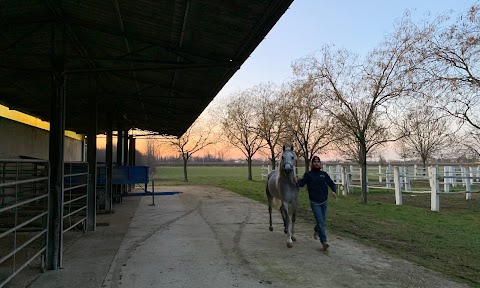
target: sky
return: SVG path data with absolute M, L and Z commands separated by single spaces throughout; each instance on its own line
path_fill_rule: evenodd
M 294 0 L 290 7 L 247 60 L 219 93 L 212 103 L 229 95 L 236 91 L 246 89 L 263 82 L 283 83 L 292 77 L 291 64 L 295 60 L 306 56 L 319 49 L 326 44 L 333 44 L 337 47 L 347 49 L 360 55 L 364 56 L 382 41 L 383 37 L 393 30 L 395 21 L 401 18 L 407 8 L 410 11 L 414 20 L 419 20 L 428 15 L 437 15 L 450 10 L 454 11 L 454 15 L 467 11 L 476 1 L 454 0 L 362 0 Z
M 416 22 L 449 12 L 455 17 L 459 14 L 463 14 L 478 1 L 452 0 L 362 0 L 294 0 L 289 8 L 247 60 L 223 88 L 210 104 L 211 107 L 219 103 L 235 92 L 249 88 L 263 82 L 272 82 L 278 84 L 288 81 L 292 76 L 291 65 L 294 61 L 310 54 L 327 44 L 332 44 L 339 48 L 344 48 L 365 57 L 377 45 L 382 42 L 384 36 L 393 31 L 395 22 L 401 19 L 406 10 L 410 11 L 412 20 Z M 381 154 L 387 159 L 399 159 L 393 148 L 388 148 Z M 238 155 L 234 151 L 230 151 L 231 156 Z
M 278 84 L 285 82 L 292 77 L 291 64 L 296 60 L 306 56 L 321 48 L 324 44 L 333 44 L 339 48 L 344 48 L 360 55 L 364 56 L 383 40 L 386 34 L 393 32 L 395 21 L 400 20 L 406 10 L 410 11 L 413 20 L 418 21 L 451 11 L 454 15 L 463 14 L 478 1 L 453 0 L 333 0 L 294 0 L 292 4 L 246 61 L 223 88 L 210 104 L 211 107 L 219 103 L 236 91 L 247 89 L 263 82 L 272 82 Z M 228 153 L 227 157 L 243 157 L 242 153 L 233 148 Z M 387 159 L 398 158 L 395 152 L 384 155 Z M 208 108 L 206 114 L 208 118 Z

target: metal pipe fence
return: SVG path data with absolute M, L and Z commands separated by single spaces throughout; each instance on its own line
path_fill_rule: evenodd
M 4 287 L 8 282 L 27 266 L 32 265 L 37 265 L 44 269 L 47 243 L 48 227 L 49 168 L 48 161 L 36 160 L 17 160 L 0 160 L 0 287 Z
M 84 232 L 86 226 L 87 204 L 88 167 L 88 162 L 65 162 L 64 167 L 64 184 L 63 191 L 64 195 L 63 206 L 63 218 L 64 222 L 63 233 L 64 233 L 76 227 L 80 224 L 83 224 L 82 229 Z

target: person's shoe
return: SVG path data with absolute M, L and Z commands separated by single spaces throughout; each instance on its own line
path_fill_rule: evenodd
M 322 242 L 323 250 L 325 251 L 329 248 L 329 244 L 325 241 L 326 242 Z
M 319 235 L 317 231 L 315 231 L 313 236 L 315 240 L 318 240 L 319 239 Z

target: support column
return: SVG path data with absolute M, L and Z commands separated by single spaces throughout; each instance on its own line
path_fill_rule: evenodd
M 134 162 L 135 146 L 135 140 L 131 134 L 128 138 L 129 142 L 128 155 L 128 161 L 127 165 L 130 166 L 135 166 Z M 129 192 L 136 187 L 135 186 L 134 184 L 130 184 L 129 186 L 128 184 L 128 190 Z
M 51 85 L 50 122 L 49 145 L 50 178 L 49 201 L 49 222 L 47 242 L 47 269 L 54 270 L 61 268 L 62 263 L 63 225 L 63 195 L 64 173 L 64 143 L 65 121 L 65 77 L 63 73 L 65 69 L 64 58 L 59 56 L 53 56 L 52 61 L 54 71 L 51 77 Z
M 116 161 L 116 166 L 122 166 L 123 160 L 122 155 L 123 157 L 123 130 L 121 124 L 118 124 L 117 133 L 117 142 Z
M 123 127 L 121 123 L 118 123 L 117 134 L 117 141 L 116 162 L 116 166 L 122 166 L 123 160 L 123 148 L 124 150 L 123 143 Z M 122 185 L 120 184 L 114 184 L 113 197 L 117 203 L 121 201 L 122 193 Z
M 128 165 L 131 166 L 135 166 L 135 160 L 134 162 L 135 152 L 135 139 L 132 134 L 131 136 L 130 134 L 129 139 L 129 152 Z
M 127 166 L 129 163 L 129 159 L 128 154 L 129 156 L 128 145 L 128 139 L 129 141 L 128 131 L 130 130 L 126 129 L 124 130 L 123 139 L 124 144 L 123 147 L 123 166 Z
M 97 130 L 97 103 L 96 94 L 91 91 L 88 98 L 89 114 L 89 123 L 87 139 L 87 159 L 89 168 L 88 177 L 87 204 L 87 231 L 95 231 L 96 227 L 96 184 L 97 174 L 96 170 L 97 166 L 96 156 L 97 140 L 96 142 Z
M 113 141 L 112 124 L 113 126 L 112 117 L 111 104 L 109 100 L 109 104 L 107 104 L 106 125 L 106 164 L 105 162 L 106 170 L 105 205 L 105 211 L 109 211 L 113 210 L 113 206 L 112 179 L 113 157 Z

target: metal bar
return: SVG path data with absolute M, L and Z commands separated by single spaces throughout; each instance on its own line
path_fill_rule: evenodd
M 0 162 L 5 163 L 24 163 L 28 164 L 33 163 L 41 163 L 45 164 L 45 166 L 49 163 L 44 160 L 26 159 L 14 159 L 16 160 L 8 159 L 0 159 Z
M 34 241 L 47 232 L 47 229 L 45 229 L 43 230 L 23 244 L 0 259 L 0 264 L 2 263 L 15 254 L 24 248 L 29 244 Z M 44 246 L 40 248 L 44 248 L 47 246 Z
M 76 186 L 64 188 L 64 191 L 67 191 L 79 188 L 88 186 L 88 184 L 81 184 Z
M 64 219 L 81 211 L 82 210 L 86 210 L 86 207 L 88 206 L 82 206 L 82 207 L 68 214 L 63 216 L 63 220 Z
M 43 180 L 48 180 L 48 177 L 42 177 L 38 178 L 35 178 L 26 180 L 14 181 L 0 184 L 0 188 L 4 187 L 13 186 L 31 183 L 36 182 L 45 181 Z
M 78 176 L 88 176 L 88 173 L 86 172 L 82 172 L 84 173 L 76 173 L 72 174 L 64 175 L 64 178 Z
M 34 198 L 20 202 L 16 204 L 9 206 L 1 208 L 0 209 L 0 213 L 4 212 L 17 207 L 33 202 L 44 198 L 48 197 L 48 194 L 43 194 L 45 195 L 38 196 Z
M 38 219 L 48 214 L 48 212 L 46 211 L 42 213 L 33 218 L 32 218 L 21 224 L 14 227 L 7 231 L 0 234 L 0 238 L 2 238 L 11 233 L 21 228 Z
M 36 258 L 47 249 L 45 248 L 43 248 L 38 252 L 29 260 L 21 266 L 16 270 L 8 277 L 1 283 L 0 282 L 0 287 L 2 287 L 5 285 L 12 279 L 21 271 L 26 267 Z
M 69 204 L 81 199 L 86 198 L 87 198 L 87 195 L 82 195 L 84 196 L 80 196 L 68 201 L 64 202 L 64 205 Z
M 77 226 L 79 223 L 84 222 L 86 221 L 86 217 L 84 217 L 77 222 L 66 229 L 64 229 L 63 233 L 65 233 Z
M 231 62 L 209 63 L 203 63 L 199 64 L 195 63 L 188 63 L 168 64 L 164 64 L 156 66 L 135 67 L 107 68 L 88 69 L 66 70 L 64 74 L 81 74 L 90 73 L 113 72 L 123 72 L 146 71 L 173 70 L 188 69 L 201 69 L 214 68 L 235 69 L 239 69 L 240 65 L 236 62 L 232 61 Z

